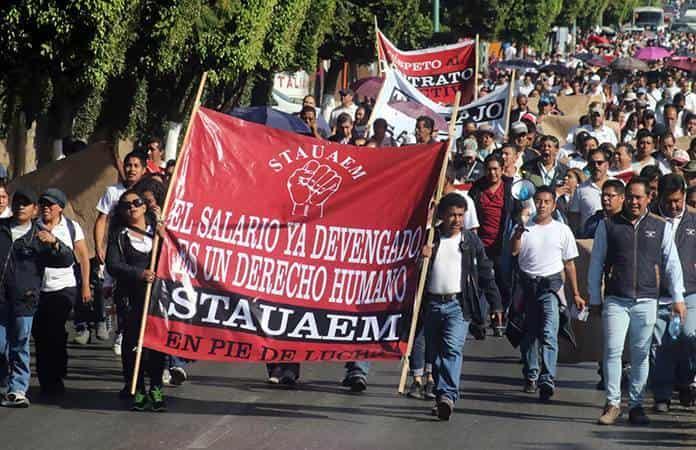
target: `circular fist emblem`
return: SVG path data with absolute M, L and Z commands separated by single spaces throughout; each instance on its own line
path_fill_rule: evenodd
M 321 163 L 315 160 L 310 160 L 302 167 L 297 169 L 292 173 L 287 182 L 287 187 L 293 203 L 293 209 L 292 214 L 307 217 L 313 208 L 319 210 L 319 217 L 323 217 L 324 211 L 324 206 L 329 197 L 337 191 L 341 184 L 342 180 L 338 173 L 329 166 Z

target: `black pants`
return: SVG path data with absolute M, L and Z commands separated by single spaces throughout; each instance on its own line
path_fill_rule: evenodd
M 51 388 L 61 383 L 67 372 L 68 355 L 66 346 L 68 335 L 65 329 L 65 325 L 77 296 L 77 290 L 74 286 L 53 292 L 41 292 L 38 310 L 35 314 L 32 331 L 35 343 L 36 365 L 39 382 L 42 388 Z
M 124 381 L 128 387 L 132 381 L 135 366 L 136 348 L 138 341 L 140 326 L 142 318 L 142 309 L 132 309 L 125 314 L 125 320 L 123 325 L 122 360 Z M 150 388 L 162 387 L 162 376 L 165 365 L 165 356 L 163 353 L 143 348 L 143 351 L 140 368 L 138 375 L 137 389 L 141 392 L 145 391 L 144 373 L 146 372 L 150 379 Z
M 493 262 L 495 274 L 495 280 L 500 292 L 501 303 L 493 302 L 487 299 L 490 307 L 491 312 L 503 312 L 509 305 L 511 296 L 509 292 L 508 283 L 506 279 L 507 274 L 504 273 L 501 262 L 500 250 L 489 247 L 485 249 L 487 257 Z

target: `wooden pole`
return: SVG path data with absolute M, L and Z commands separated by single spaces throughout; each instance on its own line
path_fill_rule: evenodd
M 475 62 L 474 85 L 474 100 L 477 100 L 479 97 L 479 86 L 478 81 L 479 73 L 478 75 L 479 69 L 479 34 L 476 34 L 475 41 Z
M 375 14 L 374 18 L 375 36 L 375 46 L 377 58 L 377 62 L 378 76 L 382 76 L 381 58 L 380 45 L 378 33 L 379 30 L 377 17 Z
M 402 367 L 398 390 L 400 394 L 404 394 L 409 367 L 409 363 L 408 359 L 412 351 L 422 299 L 424 293 L 429 261 L 430 257 L 424 257 L 423 260 L 415 297 L 407 347 L 406 351 L 402 358 Z M 461 90 L 456 93 L 453 112 L 450 120 L 448 134 L 448 147 L 443 159 L 434 200 L 436 209 L 442 195 L 446 179 L 446 171 L 451 152 L 452 145 L 455 139 L 454 137 L 461 98 Z M 435 227 L 437 222 L 437 214 L 433 213 L 431 226 L 428 232 L 427 241 L 426 245 L 431 246 L 434 240 Z
M 205 85 L 207 77 L 207 72 L 204 72 L 201 77 L 184 138 L 174 169 L 169 185 L 163 206 L 161 217 L 157 219 L 165 219 L 167 215 L 170 197 L 175 183 L 174 182 L 179 172 L 180 164 L 183 159 L 182 150 L 185 150 L 189 141 L 191 129 L 200 105 L 200 101 Z M 137 387 L 138 372 L 140 368 L 142 356 L 142 347 L 146 326 L 147 317 L 152 291 L 152 283 L 148 282 L 147 284 L 137 346 L 135 350 L 136 354 L 133 376 L 131 382 L 131 395 L 134 395 Z M 155 233 L 153 241 L 152 249 L 149 267 L 150 270 L 155 270 L 155 264 L 158 252 L 159 238 L 159 234 Z M 124 351 L 130 351 L 130 349 L 124 349 Z
M 512 104 L 514 96 L 514 92 L 516 71 L 513 69 L 509 85 L 509 91 L 507 101 L 504 126 L 505 132 L 505 138 L 508 142 L 509 140 L 510 116 L 511 114 Z

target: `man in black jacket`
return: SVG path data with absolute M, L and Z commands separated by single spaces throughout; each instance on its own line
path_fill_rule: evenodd
M 438 215 L 442 222 L 438 228 L 434 247 L 423 247 L 423 257 L 432 257 L 426 283 L 424 326 L 426 341 L 426 362 L 432 364 L 435 387 L 436 405 L 433 412 L 442 420 L 448 420 L 453 411 L 455 403 L 459 396 L 459 384 L 462 360 L 462 353 L 470 322 L 483 323 L 485 312 L 480 301 L 479 285 L 483 290 L 487 298 L 497 298 L 499 303 L 500 294 L 496 285 L 493 265 L 487 257 L 483 245 L 474 232 L 465 230 L 463 225 L 467 204 L 463 196 L 451 192 L 443 197 L 438 206 Z
M 0 348 L 7 352 L 0 355 L 0 391 L 2 395 L 1 405 L 7 407 L 29 407 L 29 401 L 26 396 L 30 378 L 30 348 L 29 343 L 33 316 L 36 310 L 45 267 L 70 267 L 74 260 L 72 251 L 48 231 L 40 229 L 33 219 L 36 214 L 37 195 L 29 189 L 18 189 L 14 194 L 12 201 L 13 217 L 0 220 Z
M 566 165 L 557 161 L 557 157 L 559 150 L 559 142 L 556 137 L 549 135 L 545 135 L 540 139 L 541 151 L 541 156 L 525 163 L 522 167 L 523 177 L 530 180 L 537 188 L 543 185 L 548 186 L 554 189 L 563 181 L 568 170 Z

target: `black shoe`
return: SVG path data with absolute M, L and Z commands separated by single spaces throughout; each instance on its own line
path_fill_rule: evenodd
M 435 384 L 432 380 L 428 380 L 425 385 L 424 388 L 424 395 L 426 399 L 435 399 L 436 397 L 435 393 L 434 392 L 435 388 Z
M 350 391 L 355 393 L 359 393 L 365 391 L 367 387 L 367 385 L 366 381 L 363 377 L 357 376 L 349 378 L 350 387 Z
M 527 380 L 523 389 L 525 393 L 528 393 L 535 394 L 538 388 L 537 383 L 535 380 Z
M 664 413 L 668 413 L 670 409 L 670 406 L 669 401 L 655 401 L 655 403 L 653 407 L 654 412 L 659 414 Z
M 549 402 L 551 398 L 554 394 L 554 388 L 551 384 L 545 383 L 543 383 L 539 385 L 539 398 L 540 402 L 545 403 Z
M 437 403 L 437 415 L 439 419 L 444 421 L 448 421 L 453 411 L 454 407 L 454 403 L 450 400 L 446 398 L 441 398 Z
M 171 367 L 170 370 L 171 379 L 170 383 L 174 386 L 180 386 L 184 384 L 188 379 L 187 374 L 184 368 L 180 367 Z
M 644 426 L 650 424 L 650 420 L 645 413 L 643 407 L 637 406 L 629 410 L 629 422 L 634 425 Z
M 53 383 L 47 383 L 41 384 L 40 388 L 40 392 L 42 396 L 48 396 L 50 397 L 63 395 L 65 392 L 65 387 L 62 380 L 59 380 Z
M 119 392 L 118 397 L 123 400 L 129 400 L 133 398 L 133 395 L 131 395 L 130 390 L 130 386 L 124 386 Z
M 684 407 L 689 407 L 693 406 L 694 402 L 694 398 L 693 393 L 690 388 L 683 388 L 679 390 L 679 398 L 680 404 Z
M 279 381 L 280 383 L 281 384 L 287 387 L 295 387 L 297 381 L 296 376 L 294 372 L 290 370 L 287 370 L 283 371 L 282 375 Z
M 409 388 L 408 393 L 407 391 L 407 396 L 411 398 L 422 400 L 425 398 L 424 393 L 424 388 L 421 382 L 417 381 L 414 381 Z

